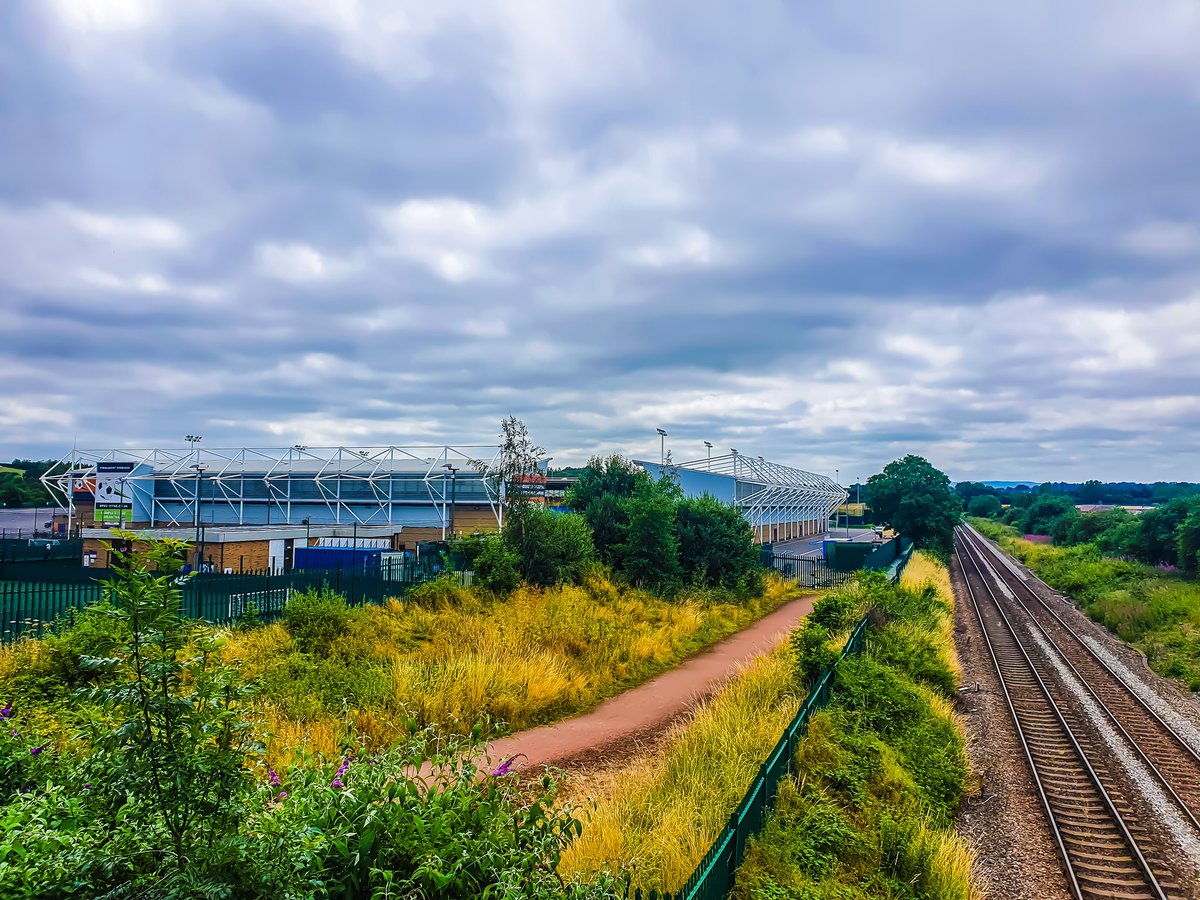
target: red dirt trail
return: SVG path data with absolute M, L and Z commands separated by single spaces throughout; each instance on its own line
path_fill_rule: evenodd
M 789 601 L 751 625 L 694 655 L 673 669 L 604 701 L 591 711 L 554 724 L 526 730 L 495 741 L 488 748 L 494 766 L 520 753 L 512 769 L 553 765 L 561 768 L 602 767 L 621 761 L 662 735 L 671 724 L 687 716 L 697 704 L 712 696 L 748 662 L 773 650 L 811 610 L 816 597 L 806 596 Z

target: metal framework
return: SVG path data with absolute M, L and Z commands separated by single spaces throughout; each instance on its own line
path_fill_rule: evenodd
M 725 455 L 701 458 L 673 464 L 676 468 L 730 477 L 735 480 L 735 502 L 752 526 L 758 528 L 783 528 L 780 540 L 801 536 L 792 532 L 798 523 L 817 521 L 825 523 L 833 512 L 849 497 L 848 491 L 828 477 L 767 461 L 762 458 L 733 452 Z
M 403 525 L 427 524 L 445 529 L 453 502 L 487 503 L 500 524 L 502 517 L 502 488 L 495 476 L 501 449 L 494 445 L 347 447 L 310 447 L 298 445 L 287 448 L 223 448 L 71 450 L 42 476 L 43 485 L 76 516 L 74 495 L 79 486 L 95 480 L 101 463 L 125 463 L 133 470 L 119 478 L 122 500 L 127 496 L 147 512 L 150 526 L 188 526 L 199 519 L 201 509 L 209 511 L 204 520 L 215 521 L 218 510 L 224 525 L 302 525 L 301 518 L 318 513 L 322 524 L 397 525 L 399 508 L 409 510 Z M 428 522 L 418 523 L 411 518 L 411 507 L 427 507 L 433 514 Z

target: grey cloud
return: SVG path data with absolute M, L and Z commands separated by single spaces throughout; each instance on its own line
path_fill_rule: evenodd
M 189 430 L 226 444 L 488 440 L 502 414 L 519 414 L 562 464 L 605 449 L 650 454 L 658 425 L 668 429 L 678 457 L 703 456 L 702 439 L 815 468 L 868 474 L 899 453 L 921 451 L 956 477 L 1196 478 L 1190 449 L 1200 436 L 1197 217 L 1196 19 L 1125 3 L 999 4 L 809 8 L 780 2 L 736 9 L 667 2 L 558 12 L 512 5 L 396 6 L 365 1 L 343 5 L 219 4 L 158 9 L 140 24 L 112 20 L 115 8 L 93 3 L 87 29 L 66 21 L 53 5 L 9 4 L 0 13 L 0 305 L 5 321 L 0 367 L 0 456 L 56 454 L 69 444 L 174 443 Z

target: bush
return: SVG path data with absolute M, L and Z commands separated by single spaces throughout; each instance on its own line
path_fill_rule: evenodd
M 579 584 L 595 555 L 591 533 L 583 517 L 573 514 L 558 514 L 538 504 L 526 503 L 516 505 L 510 508 L 502 537 L 504 544 L 518 562 L 522 579 L 533 586 L 546 587 L 561 584 Z
M 506 546 L 498 535 L 491 535 L 483 539 L 481 547 L 473 562 L 475 577 L 480 586 L 499 595 L 508 595 L 520 585 L 520 558 L 516 553 Z
M 1002 505 L 999 499 L 993 495 L 981 495 L 971 499 L 967 508 L 968 514 L 973 517 L 994 518 L 1002 512 Z
M 808 616 L 808 621 L 821 625 L 833 633 L 844 631 L 859 620 L 860 615 L 858 600 L 849 590 L 840 590 L 823 596 L 814 606 L 812 613 Z
M 814 685 L 824 672 L 836 663 L 839 654 L 828 645 L 831 638 L 830 631 L 816 622 L 807 621 L 792 633 L 790 643 L 796 658 L 796 669 L 797 681 L 806 688 Z
M 334 641 L 347 633 L 352 613 L 344 597 L 328 588 L 300 593 L 290 598 L 283 612 L 283 624 L 301 652 L 322 655 L 328 655 Z
M 681 500 L 675 508 L 675 525 L 682 578 L 691 584 L 732 589 L 752 570 L 758 567 L 761 554 L 754 542 L 752 529 L 746 519 L 737 509 L 707 496 Z
M 67 686 L 78 687 L 95 682 L 99 674 L 95 668 L 83 665 L 83 657 L 106 657 L 128 638 L 128 630 L 124 621 L 113 615 L 113 606 L 107 600 L 78 610 L 70 608 L 58 624 L 58 633 L 47 636 L 46 643 L 54 670 Z

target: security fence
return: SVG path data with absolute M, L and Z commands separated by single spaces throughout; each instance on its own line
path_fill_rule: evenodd
M 800 709 L 759 771 L 749 790 L 712 846 L 681 890 L 677 892 L 644 891 L 639 888 L 631 894 L 632 900 L 724 900 L 732 889 L 736 871 L 744 856 L 748 841 L 762 830 L 768 810 L 773 808 L 779 783 L 791 773 L 798 745 L 806 732 L 808 722 L 812 715 L 828 705 L 832 691 L 837 663 L 835 662 L 815 683 Z M 839 657 L 838 663 L 848 655 L 861 653 L 864 649 L 868 622 L 872 614 L 868 613 L 855 627 Z
M 810 557 L 779 555 L 772 552 L 763 552 L 763 565 L 804 587 L 817 588 L 833 587 L 847 582 L 853 576 L 853 572 L 836 570 L 828 565 L 825 559 L 818 557 Z
M 229 624 L 252 616 L 265 623 L 279 617 L 291 596 L 306 591 L 328 589 L 345 596 L 349 604 L 381 603 L 388 598 L 403 596 L 412 587 L 446 573 L 439 563 L 423 561 L 366 568 L 238 574 L 196 573 L 184 581 L 182 609 L 186 617 L 215 624 Z M 77 610 L 104 599 L 107 583 L 115 573 L 110 569 L 45 565 L 35 570 L 23 568 L 29 580 L 0 580 L 0 642 L 11 642 L 23 636 L 40 634 L 51 628 L 72 609 Z

